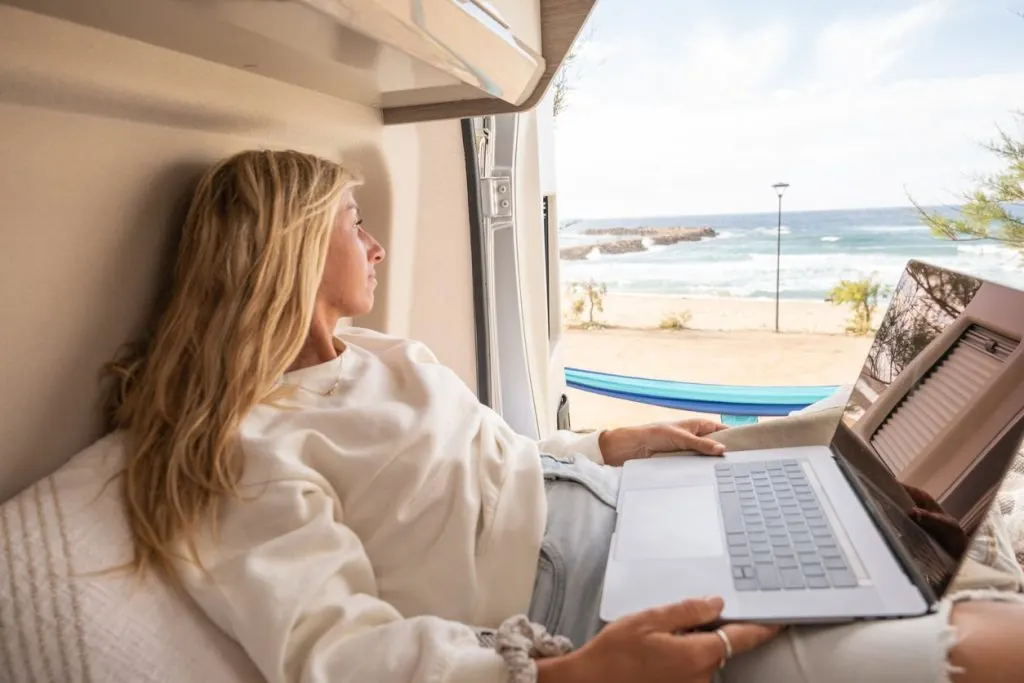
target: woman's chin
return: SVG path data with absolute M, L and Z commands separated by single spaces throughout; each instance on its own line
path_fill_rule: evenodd
M 375 296 L 371 288 L 366 295 L 360 306 L 356 307 L 356 310 L 349 316 L 354 318 L 368 314 L 372 311 L 375 301 Z

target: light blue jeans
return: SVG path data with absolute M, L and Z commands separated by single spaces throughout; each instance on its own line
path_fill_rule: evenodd
M 914 619 L 870 621 L 838 626 L 789 628 L 769 644 L 731 660 L 721 673 L 721 683 L 950 683 L 947 655 L 957 638 L 947 619 L 953 602 L 974 597 L 1020 602 L 1019 595 L 992 592 L 961 594 L 943 601 L 937 613 Z M 578 647 L 596 635 L 603 625 L 598 615 L 604 571 L 616 517 L 615 504 L 619 482 L 619 469 L 596 464 L 583 458 L 557 458 L 542 455 L 549 512 L 529 614 L 530 620 L 544 625 L 549 632 L 566 636 Z
M 543 625 L 551 633 L 567 636 L 577 647 L 597 634 L 603 624 L 598 616 L 601 592 L 610 543 L 616 519 L 615 506 L 619 483 L 619 468 L 601 466 L 583 458 L 565 458 L 560 460 L 548 455 L 542 455 L 548 506 L 547 526 L 541 548 L 537 575 L 529 613 L 530 620 Z

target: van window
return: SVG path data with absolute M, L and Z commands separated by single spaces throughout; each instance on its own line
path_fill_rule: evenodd
M 698 415 L 738 422 L 774 419 L 756 408 L 737 415 L 660 406 L 641 385 L 644 380 L 746 387 L 835 388 L 853 383 L 907 260 L 919 259 L 1024 287 L 1020 233 L 1002 229 L 1024 214 L 1011 195 L 989 186 L 990 209 L 974 215 L 1003 216 L 972 234 L 973 217 L 958 223 L 981 174 L 1007 173 L 1024 132 L 1018 110 L 1024 72 L 1024 20 L 999 5 L 877 2 L 835 5 L 786 0 L 763 4 L 700 4 L 655 0 L 640 13 L 629 2 L 601 1 L 571 61 L 554 126 L 558 197 L 557 253 L 563 315 L 563 359 L 568 371 L 612 373 L 629 400 L 571 388 L 572 426 L 594 428 Z M 1011 146 L 999 144 L 999 125 Z M 980 143 L 996 140 L 995 152 Z

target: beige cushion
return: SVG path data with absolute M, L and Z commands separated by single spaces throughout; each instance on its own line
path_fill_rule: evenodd
M 728 450 L 735 451 L 782 447 L 821 446 L 828 445 L 831 441 L 843 412 L 843 407 L 838 407 L 819 411 L 795 414 L 784 418 L 768 420 L 757 424 L 740 426 L 716 433 L 713 438 L 724 444 Z
M 206 683 L 255 683 L 263 680 L 241 648 L 220 631 L 190 602 L 153 575 L 141 581 L 128 571 L 96 573 L 128 562 L 131 551 L 118 482 L 105 485 L 122 463 L 123 451 L 120 435 L 110 435 L 74 457 L 67 465 L 0 506 L 0 680 L 21 683 L 143 683 L 199 681 Z

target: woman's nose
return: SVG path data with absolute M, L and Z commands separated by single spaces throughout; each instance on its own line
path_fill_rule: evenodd
M 370 256 L 371 262 L 375 264 L 383 261 L 385 257 L 386 253 L 383 247 L 374 239 L 370 252 Z

